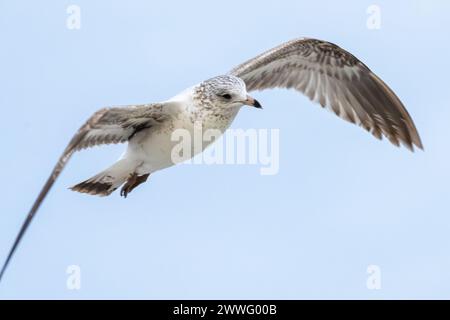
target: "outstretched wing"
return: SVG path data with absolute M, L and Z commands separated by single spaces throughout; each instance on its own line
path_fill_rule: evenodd
M 283 44 L 256 57 L 234 68 L 230 73 L 244 80 L 248 91 L 272 88 L 293 88 L 303 93 L 312 100 L 332 111 L 341 118 L 361 126 L 381 140 L 383 134 L 395 145 L 403 144 L 413 151 L 413 145 L 423 148 L 418 132 L 410 116 L 400 100 L 390 88 L 366 66 L 353 55 L 334 44 L 319 40 L 306 38 L 291 41 Z
M 122 143 L 127 141 L 133 137 L 139 131 L 159 125 L 169 117 L 168 104 L 151 104 L 135 106 L 104 108 L 94 113 L 78 131 L 71 140 L 56 164 L 48 179 L 39 194 L 27 216 L 0 272 L 0 281 L 6 269 L 6 268 L 20 241 L 41 204 L 56 180 L 75 151 L 102 144 Z

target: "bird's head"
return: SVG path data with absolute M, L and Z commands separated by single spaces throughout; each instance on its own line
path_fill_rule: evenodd
M 199 85 L 203 95 L 215 106 L 223 108 L 229 108 L 240 107 L 244 105 L 252 106 L 258 108 L 262 108 L 259 102 L 247 94 L 246 86 L 243 80 L 237 77 L 230 75 L 222 75 L 206 80 Z

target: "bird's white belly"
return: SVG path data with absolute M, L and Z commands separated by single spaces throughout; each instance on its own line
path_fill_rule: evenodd
M 189 142 L 190 148 L 187 159 L 193 157 L 204 150 L 207 146 L 214 142 L 209 140 L 205 141 L 202 136 L 205 131 L 209 129 L 219 130 L 222 134 L 229 126 L 234 118 L 235 114 L 228 119 L 220 121 L 213 119 L 206 118 L 201 120 L 202 126 L 197 123 L 192 122 L 192 117 L 187 115 L 178 117 L 167 123 L 162 127 L 156 130 L 149 129 L 138 133 L 129 143 L 127 151 L 124 157 L 134 161 L 136 164 L 136 174 L 142 174 L 151 173 L 174 165 L 179 162 L 179 154 L 173 158 L 174 150 L 178 150 L 182 143 L 184 147 Z M 193 140 L 200 141 L 200 146 L 195 144 Z

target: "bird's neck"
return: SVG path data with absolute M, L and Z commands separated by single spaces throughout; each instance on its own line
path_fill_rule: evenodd
M 222 108 L 215 106 L 205 94 L 202 86 L 196 85 L 184 91 L 169 100 L 178 103 L 181 107 L 184 115 L 189 117 L 189 121 L 193 123 L 201 123 L 204 128 L 209 128 L 218 129 L 222 131 L 226 130 L 231 124 L 240 109 L 240 106 L 234 107 L 228 107 Z

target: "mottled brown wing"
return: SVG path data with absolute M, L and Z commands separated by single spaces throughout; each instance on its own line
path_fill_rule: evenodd
M 58 161 L 30 210 L 20 230 L 0 272 L 0 281 L 15 251 L 31 221 L 54 183 L 75 151 L 101 144 L 108 144 L 126 142 L 135 135 L 138 131 L 156 126 L 166 120 L 169 116 L 165 108 L 166 104 L 150 104 L 146 105 L 105 108 L 94 113 L 78 131 L 71 140 Z
M 341 118 L 361 126 L 381 140 L 383 134 L 395 145 L 401 143 L 413 151 L 413 145 L 419 148 L 423 148 L 418 132 L 410 116 L 400 100 L 390 88 L 366 66 L 353 55 L 334 44 L 316 39 L 299 39 L 285 43 L 246 62 L 233 69 L 230 73 L 243 79 L 246 84 L 248 91 L 272 88 L 294 88 L 333 112 Z

